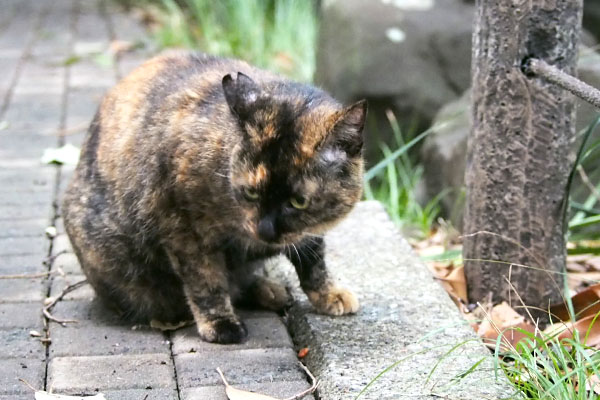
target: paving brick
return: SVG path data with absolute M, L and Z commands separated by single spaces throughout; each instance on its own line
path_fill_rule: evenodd
M 91 325 L 99 325 L 122 326 L 129 328 L 135 325 L 125 320 L 121 319 L 117 312 L 109 309 L 97 298 L 92 299 L 67 301 L 60 301 L 53 309 L 53 315 L 62 319 L 74 319 L 78 321 L 78 326 Z
M 53 190 L 56 173 L 56 167 L 52 166 L 45 166 L 31 169 L 15 168 L 4 168 L 0 170 L 0 192 L 20 192 L 41 191 L 39 190 L 49 191 Z M 0 132 L 0 139 L 3 135 L 8 134 L 8 132 Z
M 83 273 L 80 266 L 77 258 L 74 253 L 65 253 L 57 256 L 54 261 L 52 267 L 55 271 L 59 269 L 63 272 L 67 274 L 73 274 L 82 275 Z
M 18 394 L 27 393 L 30 399 L 32 398 L 31 389 L 18 380 L 19 378 L 25 380 L 35 388 L 42 388 L 44 383 L 45 365 L 45 360 L 19 358 L 13 359 L 0 359 L 0 394 Z
M 16 205 L 0 205 L 0 224 L 4 225 L 13 224 L 15 220 L 34 219 L 49 219 L 52 211 L 51 208 L 50 203 L 46 204 L 36 204 L 28 206 Z
M 156 354 L 161 353 L 170 355 L 169 340 L 159 331 L 148 329 L 139 329 L 133 330 L 129 327 L 123 326 L 108 326 L 104 325 L 82 326 L 78 324 L 70 324 L 64 327 L 52 323 L 50 331 L 51 342 L 50 353 L 51 357 L 62 356 L 82 356 L 128 354 Z
M 271 382 L 275 380 L 288 381 L 300 380 L 304 379 L 304 373 L 298 364 L 295 352 L 288 348 L 277 348 L 273 349 L 248 349 L 224 351 L 208 351 L 197 353 L 182 354 L 175 356 L 175 363 L 180 387 L 185 388 L 197 387 L 220 384 L 220 379 L 215 368 L 220 367 L 223 371 L 227 371 L 227 378 L 230 384 L 245 384 L 267 382 Z
M 68 394 L 75 393 L 126 389 L 143 389 L 150 387 L 157 389 L 175 389 L 174 371 L 170 356 L 163 354 L 145 354 L 140 355 L 91 356 L 87 357 L 58 357 L 51 359 L 48 368 L 48 387 L 53 387 L 56 392 Z
M 5 163 L 11 162 L 13 165 L 16 159 L 21 159 L 29 160 L 32 167 L 39 167 L 41 164 L 41 159 L 44 149 L 57 147 L 57 137 L 54 135 L 42 135 L 38 132 L 30 133 L 34 131 L 29 129 L 25 132 L 10 132 L 0 133 L 0 156 Z M 7 120 L 12 126 L 14 121 Z M 22 130 L 22 124 L 16 124 L 21 126 Z M 9 168 L 11 165 L 7 165 Z
M 54 134 L 59 130 L 62 102 L 62 93 L 49 93 L 40 92 L 36 93 L 19 93 L 14 95 L 4 117 L 10 124 L 11 128 L 47 134 Z
M 51 289 L 51 296 L 56 296 L 60 294 L 64 288 L 65 288 L 69 285 L 74 284 L 82 280 L 86 279 L 84 275 L 68 275 L 64 276 L 55 276 L 52 282 Z M 86 284 L 69 293 L 62 298 L 65 300 L 74 300 L 91 299 L 95 297 L 95 293 L 93 289 L 90 284 Z
M 35 218 L 37 219 L 14 220 L 8 220 L 0 222 L 0 239 L 14 237 L 44 237 L 46 228 L 49 224 L 48 218 Z
M 309 388 L 310 384 L 305 380 L 303 381 L 275 382 L 269 382 L 249 384 L 235 385 L 236 388 L 275 397 L 280 399 L 289 398 Z M 196 388 L 186 389 L 182 391 L 182 400 L 228 400 L 225 391 L 224 384 L 217 386 L 211 386 Z M 302 398 L 305 400 L 314 400 L 314 396 L 310 395 Z
M 43 278 L 38 278 L 34 279 L 0 279 L 0 303 L 11 302 L 41 301 L 44 297 L 45 287 Z
M 124 400 L 180 400 L 176 389 L 129 389 L 131 390 L 107 391 L 102 392 L 107 399 Z
M 18 303 L 0 303 L 0 329 L 18 328 L 37 329 L 41 326 L 42 320 L 42 303 L 36 302 L 20 302 Z
M 47 254 L 49 244 L 49 240 L 43 235 L 31 237 L 4 237 L 0 238 L 0 256 L 36 254 Z
M 10 256 L 4 255 L 0 257 L 0 274 L 6 275 L 9 274 L 18 274 L 41 273 L 47 270 L 43 263 L 45 256 L 41 251 L 37 254 L 15 255 Z
M 39 338 L 31 337 L 29 333 L 31 329 L 25 328 L 18 328 L 14 329 L 0 329 L 0 359 L 18 358 L 21 359 L 45 359 L 46 349 L 45 345 L 40 342 Z M 37 329 L 41 331 L 41 326 Z
M 49 186 L 44 190 L 24 190 L 4 191 L 0 191 L 0 205 L 17 205 L 24 206 L 45 204 L 48 205 L 52 203 L 52 191 Z
M 173 343 L 173 352 L 176 354 L 207 351 L 243 349 L 261 348 L 292 347 L 292 343 L 286 328 L 279 317 L 273 313 L 270 317 L 243 319 L 249 333 L 247 340 L 244 343 L 223 345 L 208 343 L 201 340 L 194 326 L 178 330 L 174 334 L 172 339 Z

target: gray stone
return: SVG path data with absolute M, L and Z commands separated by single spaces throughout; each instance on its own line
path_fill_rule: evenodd
M 38 337 L 31 337 L 29 328 L 17 328 L 15 329 L 0 329 L 0 359 L 7 359 L 11 358 L 22 359 L 30 359 L 41 360 L 45 359 L 46 349 L 45 345 L 41 343 Z M 38 332 L 42 333 L 41 326 L 38 326 Z
M 24 358 L 4 359 L 0 358 L 0 394 L 4 395 L 9 394 L 17 394 L 28 393 L 30 399 L 32 398 L 31 389 L 18 380 L 23 379 L 36 388 L 43 388 L 44 383 L 45 365 L 45 360 L 41 359 L 28 359 Z
M 45 297 L 44 294 L 45 290 L 44 279 L 40 278 L 33 279 L 0 279 L 0 303 L 13 302 L 41 301 Z
M 319 399 L 354 398 L 376 375 L 398 361 L 397 366 L 380 377 L 363 395 L 363 399 L 396 399 L 400 396 L 416 399 L 444 396 L 463 399 L 494 399 L 508 396 L 512 393 L 503 380 L 495 381 L 489 351 L 476 339 L 474 333 L 440 285 L 435 281 L 387 216 L 382 206 L 374 201 L 359 204 L 349 217 L 326 236 L 328 250 L 326 259 L 334 275 L 339 277 L 342 285 L 356 292 L 362 307 L 355 316 L 331 317 L 316 314 L 303 294 L 289 313 L 289 326 L 295 343 L 300 347 L 311 348 L 304 361 L 320 380 Z M 467 370 L 484 356 L 490 359 L 461 381 L 448 385 L 456 375 Z M 289 276 L 294 277 L 289 264 L 283 262 L 272 269 L 288 272 Z M 467 340 L 460 349 L 448 356 L 443 355 L 454 346 Z M 440 364 L 428 383 L 426 379 L 439 361 Z
M 50 204 L 36 204 L 26 207 L 15 205 L 0 205 L 0 224 L 4 225 L 13 224 L 15 220 L 32 219 L 45 219 L 49 220 L 51 215 L 51 208 Z
M 80 266 L 77 258 L 74 253 L 64 253 L 58 255 L 54 260 L 52 267 L 55 270 L 60 270 L 67 274 L 71 274 L 82 275 L 83 273 Z
M 148 329 L 138 329 L 134 330 L 126 326 L 108 326 L 99 324 L 79 326 L 79 322 L 62 327 L 57 324 L 51 324 L 50 335 L 52 342 L 50 353 L 50 357 L 67 356 L 84 356 L 130 354 L 170 354 L 169 342 L 161 332 Z
M 177 376 L 180 388 L 187 388 L 214 385 L 218 385 L 221 381 L 216 369 L 218 367 L 225 371 L 230 384 L 248 384 L 278 381 L 291 381 L 304 379 L 304 373 L 298 365 L 298 361 L 293 350 L 286 348 L 277 348 L 275 349 L 248 349 L 223 351 L 211 351 L 182 354 L 175 356 L 175 363 L 177 371 Z
M 310 384 L 305 380 L 303 381 L 269 382 L 234 385 L 235 388 L 275 397 L 281 399 L 287 399 L 309 388 Z M 209 386 L 196 388 L 186 389 L 182 391 L 182 400 L 228 400 L 225 390 L 224 384 L 217 386 Z M 305 400 L 314 400 L 314 396 L 310 395 L 302 398 Z M 225 370 L 225 375 L 229 382 L 227 371 Z
M 4 303 L 0 304 L 0 329 L 23 328 L 40 330 L 39 329 L 42 323 L 42 304 L 38 302 L 19 302 L 15 303 Z
M 68 237 L 66 234 L 59 234 L 53 239 L 52 244 L 52 254 L 57 255 L 65 252 L 69 253 L 73 253 L 72 247 Z
M 13 96 L 9 107 L 4 117 L 9 122 L 12 129 L 29 131 L 44 134 L 56 134 L 59 128 L 62 103 L 61 93 L 46 93 L 42 92 L 32 93 L 28 92 L 24 93 L 18 93 Z
M 177 330 L 172 337 L 174 354 L 224 350 L 286 347 L 291 348 L 292 344 L 287 329 L 278 316 L 273 313 L 270 317 L 254 318 L 242 318 L 248 330 L 248 337 L 242 344 L 234 344 L 222 345 L 204 342 L 199 337 L 195 326 L 191 326 L 183 329 Z
M 0 170 L 0 192 L 8 191 L 9 192 L 24 192 L 28 193 L 32 191 L 48 191 L 53 189 L 53 185 L 56 173 L 56 168 L 52 166 L 46 166 L 31 169 L 13 168 L 4 168 Z
M 333 0 L 322 2 L 322 21 L 319 38 L 315 81 L 330 91 L 342 101 L 349 102 L 366 97 L 370 104 L 370 121 L 376 120 L 378 129 L 366 135 L 367 153 L 369 159 L 380 158 L 379 146 L 377 132 L 385 134 L 389 123 L 384 115 L 384 110 L 390 108 L 394 110 L 402 126 L 409 127 L 417 119 L 419 127 L 426 127 L 442 105 L 460 96 L 470 83 L 471 29 L 475 6 L 464 1 L 437 1 L 409 2 L 394 0 L 367 2 L 360 0 Z
M 134 389 L 144 389 L 149 386 L 155 389 L 175 389 L 174 371 L 170 356 L 163 354 L 143 354 L 141 355 L 88 356 L 84 357 L 56 357 L 51 359 L 48 368 L 48 387 L 53 387 L 55 392 L 67 394 L 82 393 L 91 393 L 111 390 Z

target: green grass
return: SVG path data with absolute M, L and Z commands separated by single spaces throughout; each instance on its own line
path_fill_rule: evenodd
M 446 122 L 433 126 L 417 135 L 404 135 L 393 113 L 388 110 L 386 114 L 393 133 L 396 149 L 392 150 L 387 144 L 381 143 L 380 147 L 383 158 L 365 173 L 364 191 L 366 200 L 379 200 L 385 207 L 392 220 L 398 224 L 406 235 L 416 239 L 421 239 L 428 236 L 440 212 L 440 201 L 447 192 L 442 192 L 425 205 L 421 205 L 416 198 L 417 186 L 422 177 L 423 167 L 413 161 L 407 152 Z
M 517 329 L 527 336 L 514 347 L 504 352 L 500 351 L 500 338 L 497 345 L 495 360 L 497 368 L 502 370 L 512 386 L 519 389 L 526 398 L 544 400 L 585 400 L 598 399 L 599 395 L 592 390 L 586 390 L 586 383 L 600 391 L 600 354 L 598 350 L 585 345 L 586 332 L 576 332 L 573 338 L 561 339 L 541 334 L 537 336 L 522 330 Z
M 165 10 L 161 15 L 160 27 L 155 34 L 160 47 L 181 47 L 197 49 L 211 54 L 244 59 L 252 64 L 280 73 L 301 81 L 310 82 L 313 76 L 315 63 L 315 44 L 318 26 L 316 12 L 316 6 L 312 0 L 158 0 Z

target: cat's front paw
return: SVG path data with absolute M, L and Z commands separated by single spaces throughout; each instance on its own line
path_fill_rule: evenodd
M 318 312 L 324 314 L 337 316 L 357 312 L 359 308 L 359 303 L 355 295 L 346 289 L 333 286 L 319 291 L 308 291 L 307 295 L 309 299 Z
M 239 343 L 243 341 L 248 336 L 248 332 L 243 322 L 236 318 L 227 317 L 220 318 L 198 324 L 198 331 L 201 338 L 208 342 L 224 344 Z
M 258 278 L 251 289 L 251 293 L 254 300 L 260 307 L 275 311 L 279 311 L 290 305 L 291 301 L 291 298 L 285 287 L 279 283 L 269 279 L 263 278 Z

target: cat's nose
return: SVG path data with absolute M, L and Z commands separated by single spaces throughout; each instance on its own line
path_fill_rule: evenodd
M 257 227 L 258 235 L 263 241 L 270 242 L 274 241 L 277 237 L 277 233 L 274 225 L 274 221 L 269 217 L 265 217 L 260 220 Z

